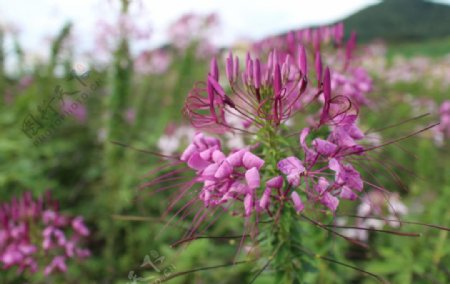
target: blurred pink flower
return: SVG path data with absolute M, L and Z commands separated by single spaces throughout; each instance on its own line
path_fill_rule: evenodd
M 201 58 L 205 58 L 210 57 L 211 54 L 215 53 L 216 49 L 210 39 L 214 31 L 218 27 L 219 23 L 217 14 L 213 13 L 205 15 L 190 13 L 182 16 L 170 26 L 168 32 L 171 41 L 179 50 L 184 50 L 189 46 L 193 44 L 197 45 L 196 55 Z
M 157 49 L 152 51 L 145 51 L 138 55 L 139 56 L 135 59 L 134 66 L 135 70 L 139 73 L 144 74 L 163 74 L 169 68 L 172 61 L 172 57 L 166 50 L 162 49 Z
M 369 236 L 369 231 L 366 229 L 372 229 L 379 230 L 386 226 L 395 227 L 399 227 L 401 223 L 400 218 L 408 213 L 408 208 L 400 200 L 400 196 L 396 193 L 391 193 L 374 190 L 364 194 L 361 198 L 361 203 L 357 209 L 357 217 L 355 222 L 356 227 L 351 229 L 344 229 L 343 234 L 350 238 L 362 241 L 367 241 Z M 339 225 L 346 225 L 346 220 L 341 219 Z
M 22 90 L 27 88 L 32 84 L 34 80 L 33 76 L 29 75 L 25 75 L 20 79 L 19 84 L 18 83 L 20 89 L 22 89 Z
M 63 215 L 58 211 L 58 202 L 52 199 L 49 193 L 43 198 L 33 199 L 31 192 L 26 192 L 21 198 L 14 198 L 8 203 L 0 204 L 0 261 L 3 265 L 3 269 L 8 269 L 14 266 L 18 266 L 18 273 L 28 271 L 35 273 L 44 266 L 44 274 L 48 275 L 55 272 L 67 272 L 66 260 L 72 258 L 84 258 L 89 256 L 89 251 L 80 247 L 81 243 L 90 233 L 84 222 L 82 217 L 71 218 Z M 45 257 L 54 257 L 50 263 L 42 263 Z
M 438 127 L 438 131 L 441 132 L 444 137 L 448 139 L 450 138 L 450 100 L 445 100 L 441 105 L 439 110 L 440 118 L 440 123 Z
M 87 111 L 86 107 L 82 104 L 73 100 L 69 99 L 65 99 L 61 107 L 61 111 L 65 114 L 68 114 L 74 117 L 78 122 L 83 123 L 87 120 Z
M 136 119 L 136 111 L 132 108 L 130 108 L 126 110 L 125 115 L 125 120 L 131 125 L 133 125 Z

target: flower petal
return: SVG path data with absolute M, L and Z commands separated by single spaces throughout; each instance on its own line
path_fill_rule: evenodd
M 301 200 L 300 197 L 296 191 L 293 191 L 291 195 L 291 199 L 294 205 L 294 208 L 298 214 L 304 210 L 304 205 Z
M 233 171 L 233 168 L 225 159 L 220 165 L 216 172 L 214 176 L 216 178 L 224 178 L 229 176 Z
M 270 188 L 275 188 L 280 189 L 282 187 L 283 183 L 283 178 L 280 176 L 278 176 L 271 179 L 266 182 L 266 186 Z
M 246 181 L 248 186 L 251 190 L 258 188 L 260 185 L 260 177 L 258 169 L 255 167 L 254 167 L 249 170 L 246 171 L 245 176 Z
M 259 169 L 263 166 L 264 162 L 262 159 L 250 152 L 246 152 L 243 156 L 243 164 L 245 168 L 250 169 L 250 168 L 255 167 L 258 169 Z

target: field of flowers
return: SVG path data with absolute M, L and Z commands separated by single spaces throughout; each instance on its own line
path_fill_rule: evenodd
M 96 27 L 96 48 L 80 57 L 70 23 L 63 27 L 50 42 L 47 59 L 30 58 L 19 42 L 14 27 L 0 26 L 0 122 L 2 134 L 0 141 L 0 283 L 397 283 L 450 283 L 450 271 L 450 49 L 433 54 L 426 45 L 391 46 L 380 41 L 358 45 L 356 33 L 346 36 L 344 24 L 296 30 L 254 42 L 242 42 L 226 48 L 215 47 L 209 38 L 220 23 L 215 15 L 187 14 L 173 24 L 168 32 L 172 42 L 160 48 L 134 53 L 134 45 L 149 37 L 149 30 L 136 25 L 125 6 L 115 22 L 102 22 Z M 5 40 L 14 43 L 7 50 L 3 44 Z M 13 68 L 5 69 L 5 61 L 13 62 Z

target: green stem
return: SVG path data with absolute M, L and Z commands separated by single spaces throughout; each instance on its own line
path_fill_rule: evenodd
M 275 272 L 276 283 L 284 283 L 288 284 L 293 283 L 303 283 L 305 268 L 307 264 L 304 254 L 299 250 L 302 246 L 302 241 L 301 237 L 302 233 L 301 224 L 295 216 L 296 213 L 287 201 L 283 199 L 275 206 L 275 211 L 280 213 L 275 214 L 275 221 L 267 226 L 266 231 L 263 235 L 267 239 L 262 243 L 271 263 L 271 265 Z M 259 141 L 264 144 L 263 153 L 263 157 L 266 163 L 264 175 L 272 177 L 280 174 L 276 167 L 278 161 L 282 159 L 284 154 L 280 149 L 283 142 L 277 134 L 279 129 L 268 123 L 260 130 L 259 137 Z M 268 165 L 275 165 L 271 167 Z
M 276 283 L 302 283 L 303 270 L 302 267 L 302 260 L 301 258 L 302 254 L 298 249 L 301 245 L 300 223 L 293 216 L 294 212 L 288 208 L 285 207 L 280 216 L 279 220 L 272 225 L 273 239 L 271 243 L 271 250 L 274 254 L 272 264 L 275 271 L 276 279 Z

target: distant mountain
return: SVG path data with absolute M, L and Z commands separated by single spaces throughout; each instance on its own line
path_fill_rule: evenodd
M 385 0 L 378 4 L 370 6 L 350 16 L 344 20 L 346 31 L 356 30 L 360 41 L 366 41 L 379 38 L 392 42 L 395 41 L 416 41 L 434 38 L 450 37 L 450 6 L 421 0 Z

